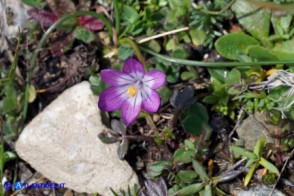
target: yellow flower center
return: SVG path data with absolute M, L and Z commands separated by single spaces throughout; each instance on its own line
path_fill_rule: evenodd
M 138 89 L 134 86 L 130 86 L 127 91 L 127 93 L 130 97 L 134 97 L 137 93 Z

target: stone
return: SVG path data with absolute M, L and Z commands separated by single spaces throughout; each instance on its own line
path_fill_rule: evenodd
M 235 190 L 233 194 L 233 195 L 240 196 L 269 196 L 272 189 L 273 188 L 268 187 L 264 185 L 258 185 L 251 187 L 247 190 Z M 280 191 L 276 189 L 275 189 L 272 194 L 272 196 L 285 196 L 285 194 Z
M 94 96 L 90 89 L 90 84 L 87 82 L 83 82 L 66 90 L 31 121 L 23 130 L 16 143 L 16 151 L 19 156 L 30 164 L 35 169 L 41 173 L 47 178 L 53 182 L 60 183 L 65 183 L 65 187 L 72 189 L 78 192 L 94 193 L 98 193 L 102 195 L 112 195 L 110 187 L 115 190 L 124 189 L 135 184 L 139 184 L 137 176 L 126 161 L 119 160 L 117 153 L 118 143 L 112 144 L 105 144 L 101 142 L 97 136 L 101 131 L 108 129 L 102 124 L 100 112 L 97 105 L 98 97 Z
M 28 19 L 28 17 L 27 12 L 29 8 L 30 7 L 20 1 L 21 0 L 0 0 L 0 53 L 8 48 L 6 39 L 10 39 L 15 38 L 18 36 L 19 30 L 22 32 Z
M 266 143 L 273 142 L 273 141 L 269 135 L 269 131 L 265 125 L 261 122 L 260 121 L 263 116 L 259 115 L 258 116 L 259 120 L 256 119 L 256 116 L 252 115 L 251 115 L 247 118 L 246 118 L 236 130 L 237 133 L 240 139 L 243 139 L 245 142 L 245 148 L 249 150 L 252 150 L 259 138 L 263 135 L 264 135 L 266 139 Z

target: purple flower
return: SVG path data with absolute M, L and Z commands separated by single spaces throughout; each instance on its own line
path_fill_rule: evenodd
M 165 84 L 166 78 L 165 74 L 163 72 L 156 70 L 152 70 L 147 73 L 145 73 L 143 65 L 137 60 L 133 58 L 128 58 L 123 66 L 122 72 L 116 70 L 110 69 L 106 69 L 101 71 L 101 79 L 110 86 L 102 92 L 99 99 L 98 106 L 101 110 L 108 111 L 114 111 L 120 109 L 121 111 L 123 122 L 128 125 L 135 121 L 139 114 L 142 109 L 148 112 L 153 113 L 157 111 L 160 105 L 160 98 L 156 90 Z

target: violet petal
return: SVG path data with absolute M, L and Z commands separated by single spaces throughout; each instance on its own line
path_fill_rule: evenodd
M 122 69 L 124 73 L 132 73 L 136 72 L 145 73 L 143 65 L 137 60 L 134 58 L 128 58 L 125 62 Z
M 142 107 L 144 110 L 150 113 L 158 112 L 156 111 L 159 109 L 160 103 L 160 97 L 156 91 L 155 90 L 151 90 L 151 94 L 150 92 L 147 98 L 148 99 L 143 100 Z
M 157 89 L 163 86 L 166 81 L 166 76 L 162 71 L 156 70 L 152 70 L 150 71 L 144 76 L 143 80 L 144 84 L 145 84 L 151 88 L 152 89 Z
M 121 109 L 122 113 L 122 119 L 124 123 L 124 124 L 128 125 L 135 121 L 139 114 L 141 110 L 142 98 L 140 93 L 138 93 L 135 97 L 126 99 L 122 105 Z
M 101 93 L 99 97 L 98 106 L 101 110 L 108 111 L 114 111 L 120 109 L 125 99 L 124 95 L 126 94 L 123 88 L 113 87 L 109 87 Z
M 110 69 L 105 69 L 103 70 L 102 70 L 100 75 L 103 82 L 107 83 L 108 85 L 115 86 L 119 86 L 129 84 L 133 82 L 133 78 L 126 74 L 122 72 L 116 70 Z

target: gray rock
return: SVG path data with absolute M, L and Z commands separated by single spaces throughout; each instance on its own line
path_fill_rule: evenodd
M 269 187 L 262 185 L 256 185 L 258 186 L 251 187 L 247 190 L 235 191 L 235 194 L 233 195 L 240 196 L 269 196 L 270 193 L 272 189 Z M 272 196 L 285 196 L 285 194 L 280 191 L 275 189 L 272 194 Z
M 244 140 L 246 149 L 252 150 L 254 146 L 262 134 L 263 135 L 264 135 L 266 139 L 266 143 L 271 142 L 273 141 L 269 135 L 269 132 L 268 127 L 267 127 L 261 122 L 264 117 L 264 116 L 259 114 L 254 116 L 252 114 L 241 123 L 240 127 L 238 127 L 236 131 L 238 134 L 239 138 Z
M 98 139 L 97 134 L 108 128 L 102 124 L 101 119 L 100 112 L 97 105 L 97 98 L 91 93 L 89 82 L 83 82 L 69 89 L 64 92 L 29 123 L 22 132 L 16 144 L 16 150 L 19 156 L 28 162 L 34 168 L 52 181 L 59 183 L 65 183 L 65 186 L 79 192 L 93 193 L 97 192 L 102 195 L 111 195 L 110 186 L 115 190 L 123 189 L 138 183 L 138 178 L 126 161 L 119 160 L 117 153 L 118 144 L 104 144 Z
M 19 0 L 0 0 L 0 52 L 5 51 L 3 50 L 7 49 L 7 44 L 6 39 L 16 38 L 18 35 L 19 30 L 22 31 L 28 18 L 27 11 L 30 7 L 24 4 Z

